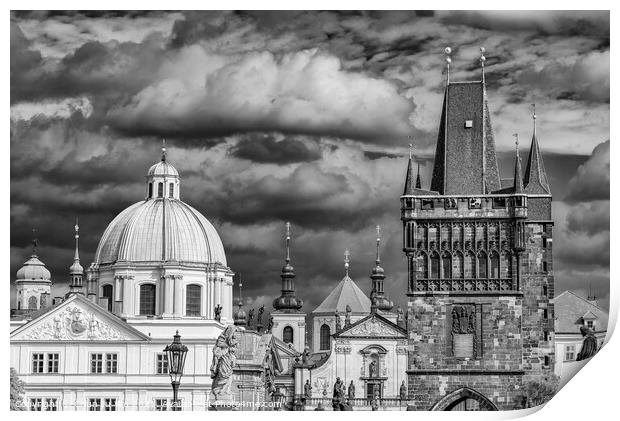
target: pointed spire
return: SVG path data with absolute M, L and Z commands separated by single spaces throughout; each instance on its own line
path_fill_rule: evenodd
M 350 257 L 350 253 L 348 249 L 346 249 L 344 253 L 344 258 L 345 276 L 348 277 L 349 277 L 349 269 Z
M 76 217 L 76 222 L 74 227 L 75 233 L 75 247 L 74 262 L 78 262 L 79 264 L 79 230 L 78 217 Z
M 519 152 L 519 141 L 518 134 L 516 133 L 512 135 L 515 137 L 516 153 L 514 175 L 514 194 L 522 194 L 524 189 L 523 188 L 523 178 L 522 173 L 521 162 Z
M 233 317 L 235 325 L 240 326 L 245 326 L 247 322 L 246 319 L 246 313 L 242 308 L 243 304 L 242 295 L 242 288 L 241 273 L 238 274 L 239 280 L 239 284 L 238 282 L 239 289 L 238 310 L 234 313 Z
M 413 144 L 409 142 L 409 157 L 406 178 L 404 190 L 403 195 L 411 195 L 415 194 L 415 188 L 421 188 L 418 185 L 418 180 L 414 180 L 413 155 Z M 412 136 L 407 136 L 410 141 L 412 140 Z
M 295 294 L 295 277 L 296 277 L 293 266 L 290 263 L 290 247 L 291 233 L 290 229 L 291 225 L 290 222 L 286 222 L 285 227 L 286 227 L 285 242 L 286 251 L 285 264 L 282 269 L 281 278 L 282 285 L 281 292 L 281 296 L 275 299 L 272 306 L 277 310 L 299 310 L 303 305 L 303 300 L 299 299 Z
M 417 169 L 416 184 L 416 189 L 421 189 L 421 184 L 420 169 L 420 165 L 418 161 L 417 165 Z
M 380 263 L 380 248 L 381 234 L 381 230 L 380 225 L 377 225 L 376 228 L 377 237 L 376 240 L 376 264 L 379 265 Z
M 164 137 L 162 140 L 162 155 L 161 160 L 162 162 L 166 162 L 167 153 L 166 148 L 166 142 Z
M 533 112 L 532 116 L 533 122 L 533 132 L 531 145 L 525 172 L 524 183 L 524 189 L 526 193 L 533 194 L 551 194 L 549 185 L 543 161 L 542 155 L 539 148 L 536 130 L 536 119 L 535 104 L 532 104 L 533 108 Z

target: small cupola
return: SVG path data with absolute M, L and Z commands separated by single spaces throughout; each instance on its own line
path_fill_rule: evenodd
M 161 199 L 165 198 L 173 200 L 180 200 L 180 177 L 176 168 L 167 161 L 167 149 L 166 151 L 165 141 L 163 142 L 161 160 L 155 164 L 151 166 L 147 173 L 146 180 L 146 199 Z

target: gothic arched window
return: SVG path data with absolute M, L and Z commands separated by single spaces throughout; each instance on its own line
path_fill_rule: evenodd
M 430 278 L 433 279 L 439 279 L 440 275 L 439 271 L 440 269 L 439 255 L 437 253 L 433 253 L 431 256 L 430 261 Z
M 283 330 L 283 336 L 282 338 L 283 342 L 288 343 L 293 343 L 293 328 L 290 326 L 286 326 Z
M 497 253 L 493 252 L 490 257 L 490 277 L 493 278 L 499 278 L 499 257 Z
M 31 296 L 28 301 L 28 309 L 32 310 L 36 310 L 37 308 L 37 299 L 35 296 Z
M 148 197 L 151 198 L 152 198 L 153 194 L 153 183 L 149 183 L 148 186 Z
M 193 284 L 186 287 L 186 316 L 201 316 L 201 286 Z
M 486 253 L 482 252 L 481 251 L 478 255 L 478 278 L 481 279 L 486 279 L 488 274 L 487 273 L 487 258 Z
M 320 350 L 329 350 L 331 346 L 330 328 L 328 324 L 323 324 L 320 329 Z
M 508 253 L 502 253 L 501 270 L 501 277 L 504 278 L 512 278 L 512 262 L 511 255 Z
M 156 286 L 153 284 L 144 284 L 140 286 L 140 290 L 139 315 L 155 315 L 156 303 L 155 299 L 156 293 Z
M 467 252 L 464 257 L 464 277 L 467 278 L 474 278 L 476 274 L 476 262 L 474 254 L 471 252 Z
M 443 272 L 442 277 L 445 279 L 450 279 L 452 276 L 452 260 L 450 254 L 446 252 L 444 252 L 442 256 L 442 270 Z
M 428 269 L 427 258 L 425 254 L 423 253 L 418 253 L 417 258 L 417 278 L 421 279 L 425 279 L 428 278 Z
M 457 251 L 456 253 L 455 251 L 453 258 L 452 273 L 452 277 L 455 278 L 462 278 L 463 274 L 463 257 L 461 253 Z
M 102 287 L 102 296 L 103 298 L 107 298 L 107 308 L 109 312 L 112 312 L 113 302 L 113 286 L 109 284 L 107 284 Z
M 164 187 L 163 183 L 159 182 L 161 183 L 158 183 L 158 197 L 163 197 L 163 187 Z

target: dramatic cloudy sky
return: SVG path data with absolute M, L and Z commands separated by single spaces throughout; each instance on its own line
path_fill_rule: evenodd
M 182 174 L 182 199 L 206 214 L 220 232 L 231 268 L 243 276 L 248 304 L 268 303 L 279 294 L 285 220 L 293 225 L 292 257 L 300 296 L 306 301 L 305 309 L 310 312 L 343 276 L 342 251 L 352 250 L 351 275 L 366 292 L 371 287 L 368 276 L 373 265 L 375 224 L 383 227 L 382 259 L 388 276 L 386 291 L 400 305 L 405 304 L 405 265 L 400 242 L 399 200 L 405 175 L 409 135 L 413 136 L 416 152 L 422 164 L 423 186 L 428 186 L 438 126 L 444 79 L 442 50 L 448 45 L 453 48 L 452 80 L 479 79 L 478 47 L 486 46 L 488 91 L 503 177 L 512 175 L 513 133 L 520 133 L 524 160 L 532 130 L 530 104 L 536 102 L 539 137 L 554 197 L 556 289 L 587 291 L 588 286 L 609 305 L 609 14 L 604 12 L 219 12 L 19 13 L 11 14 L 11 278 L 30 253 L 31 228 L 38 229 L 39 255 L 52 272 L 56 292 L 65 289 L 72 257 L 74 218 L 80 216 L 82 261 L 88 267 L 105 227 L 121 210 L 144 197 L 144 173 L 159 157 L 161 138 L 167 138 L 170 160 Z

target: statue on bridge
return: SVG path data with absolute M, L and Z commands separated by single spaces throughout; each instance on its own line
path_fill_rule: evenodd
M 596 338 L 590 329 L 585 326 L 580 326 L 580 332 L 584 338 L 581 350 L 580 351 L 577 356 L 576 361 L 580 361 L 593 357 L 597 352 L 597 342 Z

